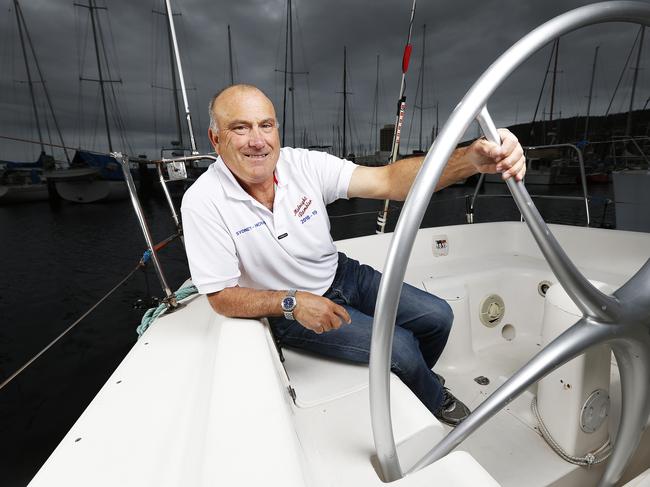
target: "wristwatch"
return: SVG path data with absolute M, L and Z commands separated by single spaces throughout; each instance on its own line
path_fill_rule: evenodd
M 290 289 L 287 294 L 282 300 L 281 305 L 284 316 L 287 320 L 295 320 L 293 313 L 297 305 L 297 300 L 295 296 L 297 290 L 293 289 Z

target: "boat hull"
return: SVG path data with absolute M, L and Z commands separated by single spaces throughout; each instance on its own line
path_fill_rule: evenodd
M 48 190 L 46 184 L 42 183 L 43 184 L 17 185 L 0 185 L 0 204 L 7 204 L 31 202 L 48 200 Z
M 650 194 L 648 190 L 650 183 L 650 171 L 642 170 L 626 170 L 612 173 L 613 177 L 614 190 L 616 213 L 616 225 L 618 230 L 626 230 L 646 232 L 650 232 L 650 212 L 647 211 L 650 206 Z
M 80 181 L 62 181 L 56 183 L 56 189 L 61 198 L 67 201 L 78 203 L 91 203 L 126 199 L 128 196 L 128 191 L 124 181 L 90 180 L 82 180 Z

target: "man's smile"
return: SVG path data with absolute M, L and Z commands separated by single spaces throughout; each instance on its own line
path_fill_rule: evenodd
M 266 153 L 262 153 L 264 154 L 244 154 L 244 156 L 250 159 L 256 160 L 260 160 L 265 158 L 270 154 Z

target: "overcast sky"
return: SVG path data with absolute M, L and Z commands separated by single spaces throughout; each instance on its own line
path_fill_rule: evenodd
M 342 127 L 343 49 L 347 45 L 349 106 L 354 147 L 375 145 L 371 128 L 379 54 L 379 125 L 393 123 L 401 76 L 401 59 L 408 29 L 411 0 L 343 1 L 293 0 L 294 65 L 295 77 L 297 146 L 305 129 L 311 143 L 332 144 L 334 126 Z M 409 150 L 418 147 L 419 115 L 414 106 L 422 53 L 423 24 L 427 25 L 423 124 L 426 143 L 435 122 L 434 104 L 438 104 L 441 125 L 469 87 L 499 55 L 530 30 L 558 14 L 591 2 L 571 0 L 457 0 L 452 2 L 418 0 L 413 31 L 413 53 L 407 79 L 407 116 L 403 138 L 403 148 L 411 131 Z M 283 0 L 174 0 L 173 4 L 182 60 L 199 150 L 207 151 L 207 104 L 212 94 L 230 83 L 227 26 L 231 25 L 235 81 L 256 84 L 272 98 L 282 123 L 283 75 L 287 2 Z M 163 10 L 163 0 L 95 0 L 104 9 L 97 11 L 109 58 L 111 79 L 120 79 L 122 84 L 113 84 L 124 128 L 120 131 L 111 120 L 114 149 L 155 157 L 175 137 L 166 19 L 151 10 Z M 71 0 L 21 0 L 21 6 L 62 131 L 66 145 L 100 151 L 108 151 L 98 84 L 78 78 L 98 78 L 88 8 L 75 7 Z M 594 49 L 600 47 L 591 113 L 604 113 L 639 28 L 631 24 L 610 24 L 586 28 L 561 38 L 554 117 L 585 114 Z M 12 0 L 0 0 L 0 135 L 37 139 Z M 550 54 L 550 45 L 532 57 L 496 93 L 488 105 L 498 126 L 531 120 Z M 641 109 L 650 95 L 649 52 L 647 32 L 634 107 Z M 0 140 L 0 159 L 35 159 L 39 147 Z M 626 111 L 631 91 L 632 69 L 627 70 L 611 110 Z M 37 102 L 44 125 L 49 125 L 53 142 L 58 143 L 51 119 L 46 122 L 45 99 L 37 82 Z M 548 88 L 541 103 L 547 113 L 551 105 Z M 30 61 L 33 78 L 38 78 L 34 64 Z M 293 145 L 288 129 L 286 145 Z

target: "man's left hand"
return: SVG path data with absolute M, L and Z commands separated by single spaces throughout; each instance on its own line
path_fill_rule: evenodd
M 498 132 L 501 139 L 501 145 L 490 142 L 483 138 L 477 140 L 468 147 L 466 155 L 479 173 L 491 173 L 500 172 L 504 180 L 514 176 L 516 181 L 523 180 L 526 170 L 526 165 L 523 150 L 516 137 L 508 129 L 499 129 Z

